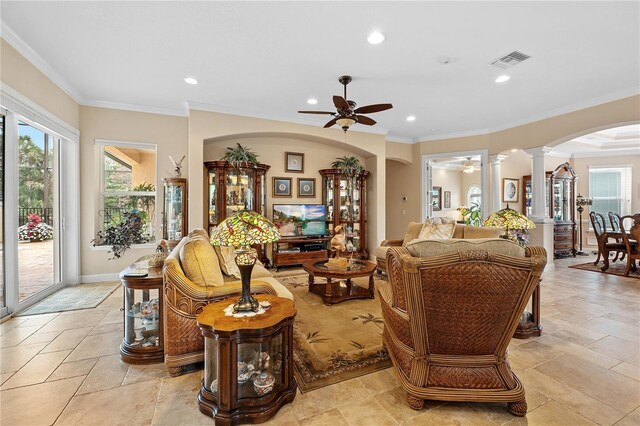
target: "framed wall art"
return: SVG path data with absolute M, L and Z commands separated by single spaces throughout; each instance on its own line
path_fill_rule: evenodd
M 272 177 L 273 186 L 272 197 L 291 197 L 291 188 L 292 178 L 286 177 Z
M 451 208 L 451 191 L 444 191 L 444 208 Z
M 287 172 L 304 173 L 304 153 L 285 152 L 285 171 Z
M 439 186 L 433 186 L 432 189 L 431 201 L 432 203 L 432 210 L 435 211 L 441 211 L 442 209 L 442 188 Z
M 298 197 L 315 197 L 315 188 L 316 178 L 297 178 L 298 188 Z
M 518 202 L 519 196 L 519 179 L 507 178 L 503 178 L 503 193 L 502 191 L 503 198 L 503 202 Z

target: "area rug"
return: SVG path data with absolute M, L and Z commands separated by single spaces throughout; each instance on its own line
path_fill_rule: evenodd
M 19 312 L 16 316 L 34 315 L 41 314 L 68 311 L 91 308 L 95 308 L 115 290 L 120 287 L 120 282 L 113 281 L 78 285 L 74 286 L 66 287 L 47 297 L 41 301 L 23 311 Z
M 583 270 L 603 273 L 621 276 L 624 276 L 626 268 L 626 258 L 624 262 L 610 262 L 609 267 L 605 272 L 600 269 L 603 265 L 602 261 L 595 265 L 591 262 L 582 264 L 572 265 L 568 267 Z M 631 270 L 628 276 L 629 278 L 633 278 L 640 279 L 640 267 L 635 272 Z
M 386 368 L 391 365 L 389 356 L 382 344 L 383 319 L 378 299 L 364 299 L 350 300 L 330 306 L 326 306 L 319 295 L 308 292 L 308 275 L 300 270 L 295 272 L 291 271 L 283 271 L 274 275 L 294 294 L 297 314 L 294 326 L 294 372 L 300 390 L 304 392 L 333 384 Z M 368 278 L 355 278 L 354 283 L 367 287 Z M 384 282 L 376 279 L 374 284 L 379 285 Z M 324 278 L 317 278 L 315 282 L 323 282 Z

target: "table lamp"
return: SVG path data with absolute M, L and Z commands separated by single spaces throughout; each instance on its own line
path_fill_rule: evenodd
M 252 271 L 257 259 L 257 252 L 251 245 L 268 243 L 278 241 L 281 237 L 275 225 L 263 216 L 253 211 L 243 210 L 224 220 L 211 232 L 211 244 L 219 246 L 232 246 L 235 250 L 235 261 L 240 271 L 242 286 L 242 297 L 233 305 L 233 312 L 256 312 L 259 307 L 257 300 L 251 296 L 250 285 Z
M 507 203 L 507 207 L 491 214 L 484 222 L 482 226 L 491 227 L 501 227 L 505 228 L 505 233 L 499 237 L 512 240 L 509 230 L 525 230 L 534 229 L 536 226 L 531 220 L 522 214 L 510 208 Z

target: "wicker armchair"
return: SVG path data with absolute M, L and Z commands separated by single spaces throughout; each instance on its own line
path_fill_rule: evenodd
M 208 303 L 216 302 L 232 296 L 241 295 L 241 284 L 239 280 L 224 285 L 203 287 L 193 283 L 184 273 L 179 258 L 180 248 L 188 241 L 186 236 L 172 251 L 165 261 L 163 270 L 164 290 L 164 338 L 165 362 L 172 377 L 182 374 L 184 366 L 203 361 L 204 340 L 196 321 L 196 317 Z M 274 278 L 261 278 L 251 283 L 251 293 L 262 293 L 278 295 L 273 285 L 268 284 Z
M 507 357 L 507 347 L 525 307 L 546 265 L 546 253 L 542 247 L 527 247 L 522 258 L 473 248 L 465 251 L 453 248 L 450 252 L 426 257 L 413 257 L 406 247 L 390 247 L 387 254 L 389 285 L 378 288 L 384 321 L 383 339 L 403 387 L 407 392 L 409 405 L 416 410 L 422 409 L 425 400 L 472 402 L 508 402 L 508 411 L 517 416 L 524 416 L 527 411 L 524 387 L 510 367 Z

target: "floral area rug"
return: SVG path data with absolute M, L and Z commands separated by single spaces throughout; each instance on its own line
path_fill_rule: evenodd
M 569 268 L 573 268 L 577 269 L 590 271 L 615 275 L 624 276 L 626 269 L 626 257 L 625 261 L 609 262 L 609 267 L 605 272 L 601 271 L 601 267 L 603 266 L 603 262 L 601 261 L 596 265 L 593 264 L 593 262 L 586 263 L 569 266 Z M 630 270 L 628 277 L 633 278 L 640 279 L 640 267 L 635 272 Z
M 308 391 L 374 372 L 391 366 L 390 358 L 382 343 L 383 320 L 377 294 L 375 299 L 363 299 L 349 300 L 329 306 L 324 305 L 321 296 L 308 292 L 308 275 L 301 270 L 276 273 L 275 277 L 294 294 L 297 314 L 294 326 L 294 360 L 296 380 L 301 391 Z M 353 283 L 366 287 L 368 283 L 368 278 L 356 278 Z M 376 278 L 375 285 L 387 285 L 384 281 Z M 316 283 L 324 282 L 324 278 L 316 278 Z

